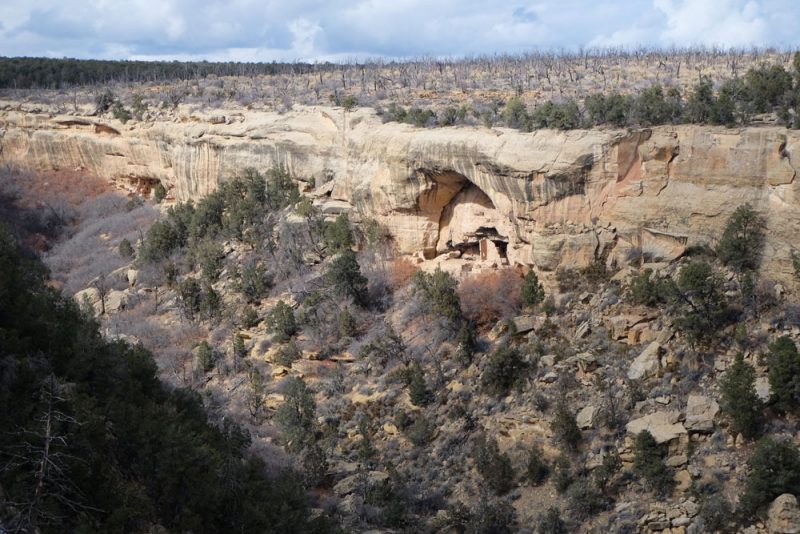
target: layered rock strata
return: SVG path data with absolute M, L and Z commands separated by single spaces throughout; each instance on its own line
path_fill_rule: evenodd
M 787 282 L 793 280 L 792 253 L 800 244 L 800 205 L 796 175 L 800 160 L 800 133 L 777 127 L 727 129 L 719 127 L 668 126 L 630 131 L 613 130 L 520 132 L 503 128 L 459 127 L 424 129 L 383 121 L 370 109 L 345 112 L 339 108 L 306 107 L 285 113 L 215 110 L 212 116 L 182 108 L 172 119 L 122 123 L 104 118 L 26 111 L 17 103 L 0 101 L 0 161 L 39 171 L 78 170 L 132 186 L 162 182 L 176 199 L 199 198 L 248 166 L 263 170 L 275 164 L 286 166 L 326 214 L 349 210 L 356 217 L 373 217 L 389 227 L 401 252 L 420 252 L 429 258 L 454 251 L 492 255 L 511 264 L 534 265 L 542 270 L 584 266 L 598 259 L 620 263 L 639 255 L 654 261 L 676 258 L 692 245 L 713 245 L 735 207 L 749 201 L 767 220 L 767 237 L 763 266 L 771 278 Z

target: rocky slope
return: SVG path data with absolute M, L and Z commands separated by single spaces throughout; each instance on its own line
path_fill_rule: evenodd
M 345 303 L 352 325 L 343 333 L 339 298 L 318 298 L 329 293 L 325 278 L 333 259 L 286 230 L 311 224 L 292 206 L 268 214 L 278 225 L 276 245 L 300 252 L 303 264 L 294 271 L 279 269 L 290 255 L 253 251 L 253 243 L 219 238 L 221 269 L 209 286 L 219 298 L 216 314 L 187 314 L 180 287 L 166 283 L 161 267 L 118 257 L 122 237 L 133 243 L 158 212 L 151 204 L 124 200 L 97 225 L 88 217 L 76 217 L 77 228 L 46 256 L 56 279 L 82 289 L 75 299 L 93 304 L 105 336 L 143 343 L 156 353 L 162 378 L 172 385 L 197 389 L 219 421 L 230 417 L 250 433 L 254 451 L 274 466 L 293 465 L 316 476 L 313 505 L 336 514 L 351 531 L 404 526 L 408 531 L 444 531 L 459 523 L 458 504 L 487 517 L 486 507 L 509 503 L 523 532 L 531 532 L 549 506 L 559 508 L 571 531 L 700 534 L 716 519 L 724 526 L 744 489 L 756 445 L 734 430 L 719 387 L 740 351 L 753 369 L 756 395 L 769 401 L 770 343 L 782 335 L 800 341 L 800 320 L 794 292 L 762 281 L 750 310 L 738 278 L 711 255 L 680 256 L 689 246 L 715 243 L 736 206 L 750 201 L 767 219 L 764 277 L 790 283 L 793 234 L 800 219 L 794 198 L 797 133 L 777 128 L 725 129 L 673 127 L 636 131 L 519 132 L 465 127 L 429 130 L 382 122 L 372 112 L 306 108 L 285 114 L 164 115 L 125 125 L 96 117 L 48 115 L 6 108 L 2 113 L 2 161 L 72 177 L 96 174 L 142 192 L 160 180 L 177 199 L 198 198 L 247 166 L 265 169 L 276 163 L 287 165 L 326 214 L 350 211 L 354 219 L 374 217 L 388 225 L 400 249 L 436 260 L 413 262 L 383 246 L 358 250 L 358 260 L 376 299 L 366 307 Z M 697 257 L 713 262 L 739 321 L 721 328 L 711 349 L 696 350 L 668 304 L 636 304 L 632 296 L 633 277 L 647 267 L 672 280 Z M 425 307 L 409 278 L 417 267 L 475 268 L 460 279 L 457 300 L 470 320 L 501 302 L 499 315 L 476 326 L 477 347 L 469 360 L 462 356 L 455 327 Z M 325 461 L 289 450 L 276 411 L 287 402 L 287 382 L 300 377 L 308 384 L 316 407 L 313 425 Z M 618 267 L 599 274 L 588 268 L 568 284 L 549 284 L 546 305 L 524 309 L 507 285 L 520 284 L 520 269 L 491 268 L 521 263 L 546 270 L 585 265 L 600 257 Z M 800 522 L 795 496 L 770 494 L 760 515 L 739 518 L 742 533 L 793 532 Z M 659 446 L 670 488 L 661 496 L 636 471 L 636 436 L 646 428 Z M 490 488 L 476 451 L 482 433 L 493 438 L 511 465 L 502 489 Z M 283 278 L 258 298 L 246 298 L 239 284 L 239 267 L 259 265 Z M 761 414 L 764 435 L 798 442 L 796 414 L 777 416 L 770 407 Z M 270 317 L 280 300 L 290 304 L 297 329 L 287 344 L 276 335 Z M 181 283 L 204 277 L 186 249 L 173 256 Z M 562 406 L 575 421 L 580 445 L 571 451 L 558 428 Z M 513 373 L 491 373 L 506 346 L 521 358 Z M 485 385 L 493 374 L 515 374 L 514 386 L 498 393 Z M 534 451 L 551 470 L 545 481 L 534 481 L 529 468 Z M 412 400 L 412 360 L 418 365 L 426 401 Z M 199 339 L 209 344 L 213 365 L 201 363 Z M 651 261 L 638 267 L 624 262 L 640 251 Z M 593 504 L 587 485 L 602 487 L 602 498 Z M 477 307 L 467 297 L 480 293 Z M 254 315 L 245 325 L 244 308 Z
M 383 121 L 371 110 L 344 111 L 340 108 L 307 107 L 283 114 L 217 110 L 213 116 L 185 109 L 125 125 L 111 119 L 27 110 L 12 102 L 0 102 L 0 161 L 40 171 L 77 169 L 142 189 L 161 181 L 177 200 L 200 197 L 247 166 L 264 169 L 275 164 L 286 165 L 295 176 L 305 177 L 304 189 L 315 196 L 326 213 L 350 211 L 357 217 L 374 217 L 389 227 L 402 253 L 418 252 L 428 258 L 447 252 L 473 251 L 501 263 L 532 265 L 546 271 L 563 266 L 584 266 L 601 257 L 618 264 L 640 251 L 655 260 L 672 260 L 692 245 L 712 244 L 732 210 L 748 201 L 767 218 L 767 239 L 763 269 L 775 280 L 791 283 L 794 236 L 800 231 L 800 208 L 795 180 L 800 159 L 800 133 L 776 127 L 732 129 L 690 126 L 670 126 L 634 131 L 607 130 L 518 132 L 513 130 L 466 127 L 423 129 Z

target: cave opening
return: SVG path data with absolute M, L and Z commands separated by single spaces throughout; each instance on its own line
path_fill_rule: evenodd
M 460 189 L 442 209 L 439 221 L 439 233 L 436 248 L 436 255 L 457 251 L 462 255 L 485 261 L 506 259 L 511 229 L 511 223 L 506 216 L 499 212 L 490 198 L 480 187 L 465 178 Z
M 154 188 L 162 182 L 159 179 L 147 176 L 130 176 L 128 180 L 130 186 L 136 194 L 145 198 L 149 198 Z
M 492 240 L 492 241 L 497 249 L 499 256 L 503 259 L 507 259 L 507 254 L 508 240 Z

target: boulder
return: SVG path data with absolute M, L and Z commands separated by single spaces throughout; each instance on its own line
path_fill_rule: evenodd
M 348 476 L 337 483 L 333 488 L 335 493 L 340 496 L 343 496 L 356 493 L 364 482 L 369 487 L 374 486 L 386 480 L 389 476 L 385 472 L 377 471 L 369 471 L 364 478 L 360 473 L 359 473 Z
M 351 515 L 360 515 L 364 504 L 363 499 L 361 496 L 353 494 L 349 494 L 340 501 L 338 505 L 338 509 L 341 513 Z
M 279 365 L 273 365 L 271 371 L 271 376 L 274 378 L 278 378 L 283 377 L 287 375 L 291 372 L 291 368 L 285 366 Z
M 556 362 L 556 355 L 552 354 L 547 354 L 543 356 L 542 356 L 540 360 L 541 365 L 547 367 L 552 367 Z
M 525 334 L 532 331 L 541 326 L 545 319 L 532 315 L 525 315 L 521 316 L 513 317 L 512 321 L 516 334 L 519 335 Z
M 564 363 L 576 366 L 578 370 L 584 373 L 589 373 L 594 371 L 599 367 L 599 363 L 595 355 L 589 352 L 582 352 L 566 360 L 566 362 Z
M 319 199 L 313 203 L 319 209 L 322 214 L 326 216 L 332 216 L 344 213 L 350 213 L 354 207 L 348 202 L 343 200 L 329 199 L 319 200 Z
M 641 233 L 641 245 L 642 253 L 653 259 L 670 262 L 682 256 L 686 251 L 688 239 L 687 235 L 672 234 L 667 232 L 649 228 L 642 228 Z
M 660 368 L 660 359 L 662 348 L 658 342 L 653 341 L 634 359 L 629 368 L 627 374 L 628 378 L 632 380 L 646 379 L 657 375 Z
M 264 406 L 268 409 L 275 410 L 285 403 L 285 395 L 278 393 L 272 393 L 267 395 L 263 398 L 264 402 Z
M 690 431 L 707 432 L 713 431 L 714 425 L 714 418 L 719 411 L 719 405 L 715 400 L 709 397 L 698 395 L 689 395 L 687 405 L 685 423 L 686 429 Z
M 73 297 L 80 306 L 83 306 L 84 302 L 88 302 L 93 307 L 95 312 L 95 316 L 99 316 L 102 310 L 102 305 L 99 291 L 94 286 L 77 292 Z
M 761 400 L 765 402 L 769 400 L 771 393 L 768 377 L 765 376 L 761 377 L 757 377 L 755 380 L 755 390 L 757 395 Z
M 680 414 L 677 410 L 656 412 L 631 421 L 625 426 L 628 433 L 635 435 L 644 430 L 648 430 L 659 444 L 666 443 L 675 439 L 684 434 L 688 433 L 683 424 L 679 422 Z
M 630 345 L 641 345 L 656 340 L 663 344 L 666 341 L 661 339 L 661 332 L 656 325 L 655 320 L 634 325 L 628 332 L 626 342 Z
M 673 480 L 675 481 L 675 491 L 682 492 L 687 490 L 691 487 L 691 483 L 692 479 L 691 474 L 686 470 L 681 470 L 674 474 Z
M 777 497 L 770 505 L 768 512 L 767 529 L 772 534 L 793 534 L 800 533 L 800 508 L 798 505 L 797 499 L 793 494 L 786 493 Z
M 542 377 L 539 380 L 545 383 L 555 383 L 558 379 L 558 374 L 552 371 L 547 373 Z
M 576 330 L 575 335 L 575 339 L 581 339 L 587 337 L 592 331 L 590 321 L 586 320 L 579 325 Z
M 688 463 L 688 457 L 684 454 L 679 454 L 672 456 L 668 457 L 665 461 L 666 466 L 674 468 L 683 466 Z
M 691 522 L 690 518 L 686 516 L 680 516 L 671 520 L 672 526 L 675 527 L 684 527 L 688 526 Z
M 499 339 L 508 329 L 508 323 L 503 320 L 497 322 L 487 335 L 487 338 L 491 341 L 495 341 Z
M 627 313 L 623 313 L 616 315 L 608 316 L 603 319 L 604 324 L 612 339 L 619 340 L 625 339 L 629 336 L 629 331 L 634 327 L 651 321 L 658 316 L 651 312 L 645 312 L 635 309 Z
M 106 312 L 115 312 L 125 308 L 128 302 L 128 293 L 124 291 L 110 290 L 106 296 L 106 300 L 105 304 Z
M 580 429 L 589 429 L 593 427 L 594 418 L 597 412 L 597 406 L 590 405 L 585 407 L 578 412 L 576 416 L 576 421 Z
M 605 325 L 612 339 L 618 340 L 626 337 L 629 329 L 632 325 L 636 324 L 642 320 L 642 316 L 622 315 L 615 316 L 605 319 Z

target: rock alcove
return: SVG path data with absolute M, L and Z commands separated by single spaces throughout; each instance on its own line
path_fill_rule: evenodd
M 425 173 L 425 177 L 431 185 L 419 199 L 419 207 L 437 227 L 424 251 L 424 256 L 428 259 L 447 253 L 469 256 L 482 260 L 503 262 L 505 260 L 510 236 L 514 235 L 511 221 L 497 209 L 489 196 L 476 185 L 460 174 L 452 171 L 437 173 Z

